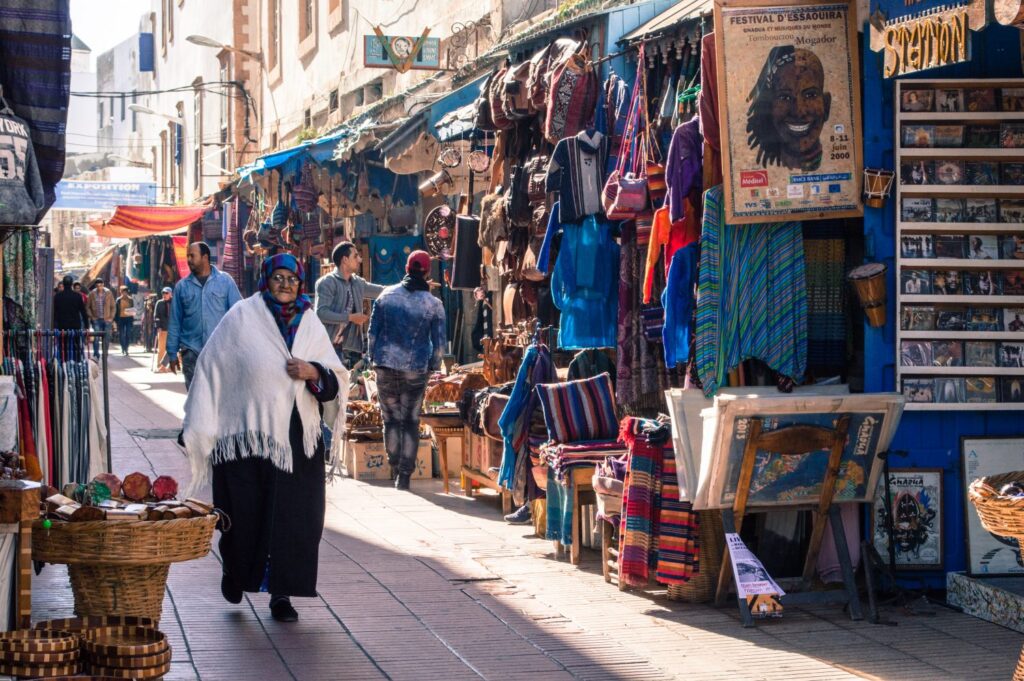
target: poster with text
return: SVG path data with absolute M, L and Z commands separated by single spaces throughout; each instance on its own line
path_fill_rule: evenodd
M 737 6 L 715 3 L 717 64 L 726 219 L 727 223 L 777 222 L 862 215 L 861 195 L 861 134 L 855 8 L 846 3 Z
M 967 498 L 967 488 L 975 479 L 1024 470 L 1024 437 L 963 437 L 961 441 L 962 491 L 965 506 L 967 551 L 967 572 L 972 576 L 1024 575 L 1024 563 L 1019 545 L 1015 538 L 998 536 L 990 532 L 983 527 L 976 511 Z
M 895 569 L 941 569 L 943 565 L 942 534 L 942 469 L 890 469 L 889 474 L 889 501 L 886 509 L 884 479 L 880 477 L 873 504 L 872 525 L 872 539 L 875 547 L 884 562 L 889 563 L 889 526 L 887 522 L 887 511 L 891 520 L 895 565 Z

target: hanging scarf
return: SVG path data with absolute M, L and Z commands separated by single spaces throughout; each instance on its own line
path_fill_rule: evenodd
M 291 350 L 299 324 L 305 311 L 313 305 L 309 298 L 304 292 L 304 271 L 302 266 L 292 254 L 282 253 L 263 260 L 261 275 L 258 284 L 258 288 L 264 301 L 269 309 L 286 343 L 289 350 Z M 271 276 L 276 269 L 285 269 L 293 273 L 299 280 L 297 295 L 294 301 L 289 303 L 280 303 L 274 298 L 269 289 L 269 282 Z

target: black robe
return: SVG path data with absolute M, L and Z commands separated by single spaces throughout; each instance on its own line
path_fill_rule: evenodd
M 289 431 L 289 442 L 293 452 L 293 472 L 287 473 L 276 468 L 267 458 L 245 458 L 213 466 L 212 482 L 214 505 L 227 513 L 231 521 L 230 531 L 222 532 L 219 544 L 225 574 L 245 592 L 259 592 L 269 562 L 269 592 L 274 595 L 308 597 L 316 597 L 318 550 L 323 530 L 325 511 L 325 455 L 323 439 L 319 439 L 313 457 L 305 457 L 301 421 L 297 408 L 293 405 Z M 313 393 L 319 402 L 327 402 L 338 396 L 339 384 L 334 372 L 314 363 L 320 374 L 321 393 Z

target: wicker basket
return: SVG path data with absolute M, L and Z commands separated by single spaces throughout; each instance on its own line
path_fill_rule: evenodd
M 104 521 L 82 522 L 53 522 L 51 529 L 44 529 L 40 520 L 33 523 L 32 546 L 32 560 L 50 563 L 101 565 L 154 565 L 191 560 L 205 556 L 210 550 L 212 534 L 218 518 L 217 514 L 199 517 L 168 520 L 118 522 Z
M 1024 647 L 1022 647 L 1021 653 L 1018 660 L 1014 674 L 1011 681 L 1024 681 Z
M 160 619 L 169 567 L 168 563 L 157 564 L 121 565 L 72 563 L 67 566 L 75 603 L 75 614 L 80 617 L 109 615 L 114 614 L 144 617 L 149 618 L 158 623 Z
M 724 530 L 721 510 L 704 510 L 698 512 L 700 517 L 700 551 L 699 558 L 701 571 L 685 584 L 668 586 L 667 596 L 670 600 L 691 603 L 701 603 L 710 602 L 714 597 L 721 565 L 724 548 Z
M 994 534 L 1001 536 L 1016 538 L 1024 546 L 1024 497 L 1010 497 L 999 494 L 999 490 L 1006 484 L 1014 482 L 1024 483 L 1024 470 L 976 479 L 969 487 L 968 496 L 975 507 L 983 527 Z

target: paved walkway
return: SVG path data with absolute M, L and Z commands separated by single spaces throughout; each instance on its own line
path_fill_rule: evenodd
M 413 482 L 413 493 L 400 493 L 383 484 L 367 484 L 345 479 L 329 487 L 326 529 L 320 553 L 319 598 L 294 600 L 301 617 L 298 623 L 280 624 L 270 619 L 266 594 L 250 595 L 237 607 L 225 603 L 219 593 L 220 560 L 215 556 L 172 566 L 161 623 L 173 646 L 172 680 L 257 679 L 268 681 L 331 679 L 491 679 L 533 681 L 584 679 L 678 679 L 687 681 L 873 679 L 936 681 L 943 679 L 1009 680 L 1024 636 L 938 606 L 933 617 L 911 617 L 892 610 L 885 613 L 898 627 L 852 622 L 837 608 L 786 611 L 785 618 L 742 629 L 735 610 L 673 603 L 660 596 L 622 592 L 603 582 L 596 553 L 586 551 L 580 568 L 553 559 L 550 543 L 533 537 L 525 527 L 504 524 L 496 497 L 443 496 L 439 480 Z M 185 457 L 168 435 L 178 429 L 185 395 L 181 376 L 151 374 L 148 355 L 111 358 L 111 420 L 114 468 L 121 476 L 135 470 L 175 476 L 183 485 L 189 477 Z M 34 583 L 34 619 L 69 616 L 73 609 L 72 595 L 62 566 L 47 566 Z

